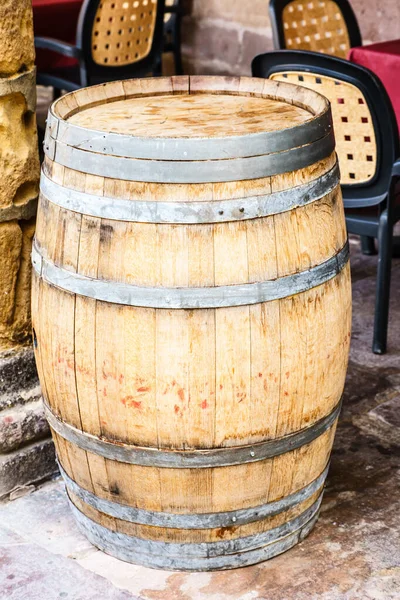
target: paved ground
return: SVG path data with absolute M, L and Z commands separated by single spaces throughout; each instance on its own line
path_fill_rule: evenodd
M 375 284 L 376 257 L 361 257 L 357 242 L 352 241 L 354 316 L 352 349 L 343 409 L 320 519 L 314 531 L 303 543 L 285 554 L 258 566 L 220 573 L 194 574 L 155 571 L 120 562 L 97 551 L 79 534 L 67 506 L 61 481 L 50 482 L 32 494 L 0 507 L 0 600 L 129 600 L 366 600 L 383 600 L 400 599 L 400 305 L 400 258 L 394 262 L 389 353 L 381 358 L 370 352 Z

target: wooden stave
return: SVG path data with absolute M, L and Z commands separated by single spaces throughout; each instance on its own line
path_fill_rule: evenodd
M 300 186 L 299 197 L 302 190 L 312 189 L 313 187 L 318 188 L 320 181 L 325 180 L 318 190 L 316 196 L 308 199 L 303 205 L 298 200 L 297 194 L 291 202 L 290 195 L 291 187 L 282 190 L 287 205 L 282 207 L 277 206 L 275 210 L 268 211 L 266 215 L 252 215 L 249 220 L 254 222 L 261 219 L 266 223 L 265 219 L 286 213 L 297 214 L 296 209 L 306 208 L 307 206 L 318 205 L 319 201 L 324 200 L 332 195 L 333 202 L 339 201 L 339 209 L 342 205 L 340 193 L 340 187 L 337 178 L 338 173 L 336 159 L 333 163 L 329 163 L 317 177 L 309 180 L 305 179 L 306 183 Z M 52 207 L 51 217 L 54 221 L 58 214 L 53 210 L 60 208 L 65 217 L 72 220 L 75 217 L 85 216 L 86 212 L 91 217 L 90 211 L 83 210 L 78 212 L 72 207 L 67 208 L 55 198 L 48 198 L 49 194 L 41 193 L 41 214 L 45 204 L 49 204 L 49 208 Z M 61 260 L 55 260 L 52 253 L 49 254 L 46 245 L 46 240 L 42 240 L 43 232 L 39 221 L 38 229 L 35 242 L 39 253 L 43 253 L 43 258 L 59 267 L 72 271 L 70 267 Z M 347 237 L 341 233 L 335 241 L 335 249 L 330 252 L 324 254 L 322 260 L 312 259 L 310 266 L 313 267 L 326 260 L 331 259 L 341 250 L 346 246 Z M 209 224 L 217 226 L 220 222 L 222 226 L 231 222 L 231 216 L 219 215 L 218 220 L 213 218 L 209 221 L 207 218 L 201 219 L 199 223 L 191 223 L 191 221 L 182 221 L 182 226 L 193 225 L 192 231 L 204 224 Z M 242 206 L 244 210 L 239 219 L 235 220 L 238 224 L 246 221 L 247 206 L 249 202 L 260 195 L 255 196 L 235 195 L 234 202 Z M 58 190 L 61 186 L 49 172 L 49 166 L 60 166 L 47 160 L 44 166 L 43 176 L 53 184 L 55 185 L 54 190 Z M 176 207 L 185 206 L 191 202 L 190 198 L 186 204 L 180 197 L 177 202 L 171 202 L 168 198 L 167 202 L 159 201 L 155 201 L 154 204 L 171 204 Z M 191 189 L 191 193 L 196 192 L 198 185 L 200 189 L 202 184 L 184 185 L 177 184 L 179 188 L 186 188 Z M 144 219 L 137 222 L 151 226 L 156 225 L 160 222 L 156 219 Z M 74 183 L 74 187 L 70 190 L 72 194 L 79 193 L 84 199 L 87 195 Z M 208 211 L 208 207 L 214 203 L 211 199 L 209 202 L 202 198 L 198 205 L 204 205 L 206 214 Z M 82 176 L 83 174 L 66 168 L 65 170 L 68 176 Z M 276 191 L 261 197 L 267 202 L 269 196 L 274 197 L 281 194 L 281 191 Z M 107 217 L 100 217 L 95 217 L 102 223 L 107 223 L 114 220 Z M 121 199 L 125 203 L 136 201 L 120 195 L 115 200 Z M 285 275 L 294 275 L 298 270 L 295 265 Z M 168 189 L 168 184 L 164 185 L 162 183 L 159 190 Z M 248 280 L 237 280 L 238 284 L 246 284 Z M 260 178 L 260 182 L 268 181 L 268 179 Z M 223 201 L 228 205 L 230 201 L 227 199 Z M 340 225 L 344 232 L 343 225 L 344 221 Z M 307 271 L 307 267 L 299 270 Z M 118 219 L 117 224 L 121 221 L 125 219 Z M 176 224 L 180 224 L 181 222 L 177 219 Z M 182 284 L 175 287 L 185 287 Z M 117 279 L 110 278 L 111 282 Z M 188 285 L 191 287 L 200 287 L 198 286 Z M 168 225 L 169 221 L 162 224 Z M 219 200 L 216 205 L 220 206 Z M 302 173 L 303 169 L 297 172 Z M 330 184 L 324 189 L 327 183 Z M 106 177 L 104 181 L 109 181 Z M 285 176 L 277 176 L 281 178 Z M 147 203 L 147 200 L 142 203 Z M 80 273 L 78 269 L 77 274 Z
M 208 570 L 210 569 L 219 568 L 217 560 L 209 562 L 205 560 L 196 566 L 193 562 L 188 563 L 177 558 L 167 564 L 168 563 L 162 563 L 157 559 L 152 562 L 153 567 L 157 566 L 160 568 L 166 568 L 185 569 L 192 570 L 196 568 Z M 134 554 L 122 554 L 118 553 L 118 546 L 113 543 L 105 548 L 102 545 L 97 543 L 99 547 L 116 556 L 125 560 L 132 560 L 135 562 L 140 562 L 139 557 Z M 223 568 L 229 568 L 229 565 L 233 567 L 238 565 L 238 559 L 235 558 L 231 563 L 223 562 Z M 90 536 L 90 532 L 85 528 L 85 533 L 96 545 L 96 540 Z M 257 563 L 261 554 L 256 553 L 255 558 Z M 277 552 L 269 555 L 271 557 L 278 553 L 279 544 L 277 542 Z M 327 450 L 328 457 L 331 449 L 331 442 Z M 186 510 L 190 510 L 190 506 L 186 506 Z M 149 560 L 148 566 L 150 566 L 151 561 Z M 112 534 L 110 534 L 111 540 L 112 542 Z M 71 456 L 68 460 L 72 460 Z M 166 534 L 167 540 L 168 538 L 168 534 Z M 262 554 L 263 558 L 266 554 Z M 76 466 L 75 464 L 74 469 L 75 471 Z M 331 439 L 333 442 L 333 437 Z
M 61 415 L 63 419 L 67 420 L 67 421 L 69 420 L 68 416 L 64 415 Z M 311 423 L 315 420 L 316 420 L 316 416 L 314 420 L 314 418 L 312 418 Z M 338 396 L 336 401 L 334 402 L 337 402 L 340 396 Z M 330 405 L 332 409 L 335 404 L 331 405 Z M 37 228 L 40 229 L 40 226 Z M 329 412 L 330 408 L 329 410 L 326 412 Z
M 179 568 L 179 564 L 178 566 L 176 563 L 173 565 L 171 565 L 171 568 Z M 202 568 L 201 569 L 205 568 L 209 568 L 204 565 L 200 567 Z M 256 563 L 259 559 L 260 560 L 262 559 L 258 557 Z M 191 569 L 194 567 L 192 566 L 188 567 Z M 224 568 L 227 568 L 226 564 Z M 135 560 L 137 561 L 137 557 Z M 184 564 L 183 567 L 184 568 L 185 568 Z M 236 566 L 238 565 L 234 565 L 232 566 Z M 330 452 L 330 447 L 329 450 Z

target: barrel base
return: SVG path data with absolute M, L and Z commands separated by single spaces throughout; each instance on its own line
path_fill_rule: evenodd
M 214 571 L 244 567 L 256 564 L 270 559 L 290 549 L 300 542 L 310 533 L 317 521 L 323 493 L 321 493 L 317 501 L 305 511 L 294 519 L 265 533 L 229 541 L 222 542 L 195 544 L 181 544 L 151 541 L 112 531 L 100 525 L 82 513 L 70 500 L 69 503 L 81 532 L 95 546 L 104 552 L 123 561 L 155 569 L 186 571 Z

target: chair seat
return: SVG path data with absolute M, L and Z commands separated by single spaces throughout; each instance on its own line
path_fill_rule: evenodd
M 385 202 L 378 205 L 367 207 L 345 209 L 345 213 L 348 232 L 360 235 L 366 235 L 365 226 L 369 228 L 368 236 L 377 237 L 378 233 L 379 219 L 382 212 L 387 206 L 387 202 L 385 199 Z M 394 219 L 396 221 L 400 220 L 400 179 L 395 186 Z

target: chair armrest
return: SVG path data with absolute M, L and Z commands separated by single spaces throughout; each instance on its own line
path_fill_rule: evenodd
M 50 50 L 71 58 L 80 58 L 80 50 L 75 46 L 59 40 L 51 38 L 45 37 L 34 37 L 35 44 L 35 48 Z
M 398 159 L 394 164 L 392 170 L 392 177 L 400 177 L 400 159 Z

